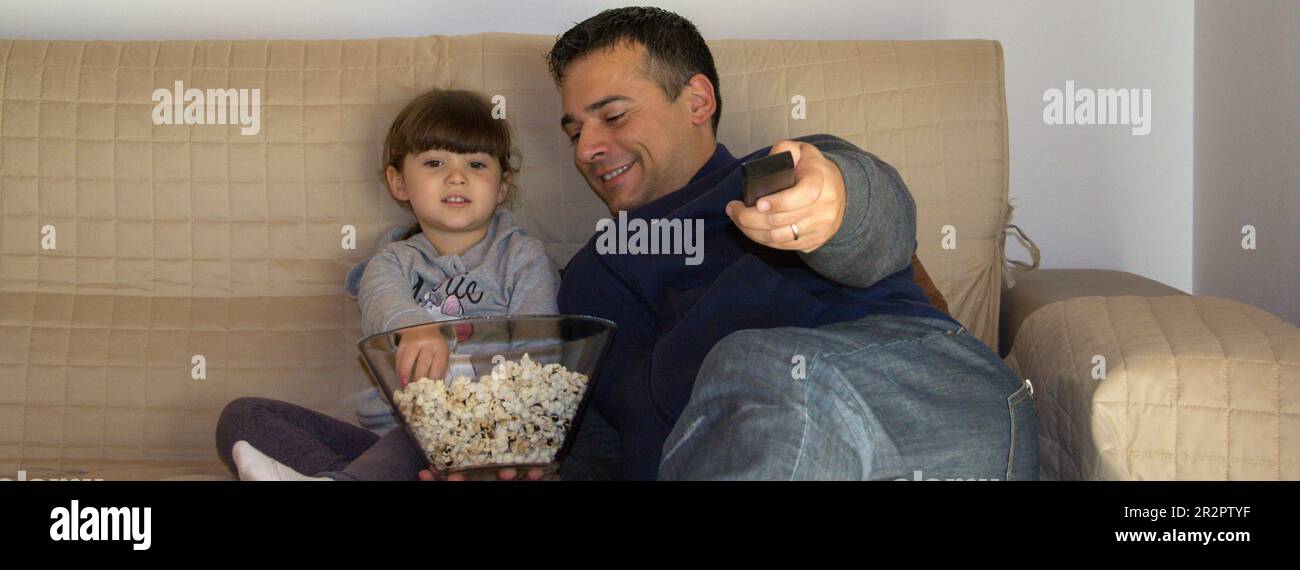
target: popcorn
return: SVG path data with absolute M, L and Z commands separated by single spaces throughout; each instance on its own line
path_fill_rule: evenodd
M 526 353 L 519 361 L 501 360 L 476 381 L 460 375 L 449 383 L 424 377 L 394 393 L 395 403 L 430 461 L 439 470 L 490 465 L 549 463 L 553 461 L 570 427 L 588 380 L 586 375 L 570 371 L 559 364 L 538 365 Z

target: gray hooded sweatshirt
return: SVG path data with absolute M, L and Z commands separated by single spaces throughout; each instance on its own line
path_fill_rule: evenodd
M 527 236 L 513 221 L 508 211 L 494 213 L 486 236 L 462 255 L 441 255 L 422 233 L 405 240 L 386 243 L 367 261 L 350 271 L 344 289 L 358 301 L 362 315 L 362 328 L 365 336 L 403 327 L 465 317 L 556 314 L 559 276 L 538 239 Z M 384 237 L 390 241 L 401 232 L 396 227 Z

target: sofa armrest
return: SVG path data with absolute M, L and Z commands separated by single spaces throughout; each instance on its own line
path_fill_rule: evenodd
M 1038 412 L 1042 474 L 1045 479 L 1214 479 L 1300 479 L 1300 329 L 1261 309 L 1235 301 L 1205 296 L 1176 295 L 1160 297 L 1079 297 L 1045 305 L 1025 320 L 1006 363 L 1033 384 Z
M 1046 270 L 1013 270 L 1015 286 L 1002 291 L 1001 306 L 999 318 L 999 355 L 1004 357 L 1010 352 L 1021 323 L 1036 310 L 1052 303 L 1085 296 L 1116 296 L 1131 295 L 1149 297 L 1184 294 L 1184 292 L 1154 280 L 1134 274 L 1120 271 L 1087 269 L 1062 269 Z

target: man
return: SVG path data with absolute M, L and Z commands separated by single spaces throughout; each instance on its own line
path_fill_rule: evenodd
M 796 185 L 747 207 L 740 201 L 740 163 L 715 139 L 722 101 L 712 56 L 693 23 L 658 8 L 631 7 L 603 11 L 560 36 L 548 58 L 563 103 L 562 127 L 572 142 L 575 166 L 615 216 L 647 220 L 704 219 L 703 264 L 687 266 L 679 256 L 600 253 L 594 237 L 566 267 L 559 300 L 561 312 L 609 317 L 620 325 L 564 476 L 568 478 L 754 479 L 1037 478 L 1037 419 L 1028 387 L 968 331 L 933 308 L 912 281 L 910 259 L 915 247 L 915 205 L 893 167 L 829 135 L 781 142 L 744 158 L 790 150 L 796 158 Z
M 563 102 L 562 128 L 572 142 L 575 166 L 616 218 L 703 228 L 701 260 L 691 265 L 680 255 L 636 255 L 599 247 L 600 233 L 575 255 L 565 269 L 559 297 L 560 312 L 605 317 L 619 324 L 570 455 L 559 473 L 566 479 L 1037 479 L 1038 470 L 1036 415 L 1030 391 L 980 340 L 932 306 L 912 280 L 910 259 L 915 249 L 915 205 L 895 169 L 841 139 L 825 135 L 781 142 L 737 160 L 716 138 L 722 100 L 711 52 L 691 21 L 658 8 L 630 7 L 604 11 L 560 35 L 547 58 Z M 745 207 L 741 201 L 741 162 L 789 149 L 796 160 L 796 185 Z

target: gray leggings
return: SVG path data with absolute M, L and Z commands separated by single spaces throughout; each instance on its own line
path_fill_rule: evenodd
M 416 480 L 420 470 L 426 467 L 422 454 L 403 429 L 397 426 L 382 437 L 370 431 L 294 404 L 265 398 L 240 398 L 229 403 L 222 412 L 216 430 L 216 441 L 219 457 L 234 474 L 237 470 L 230 454 L 235 441 L 245 440 L 260 451 L 303 474 L 328 477 L 337 480 Z

